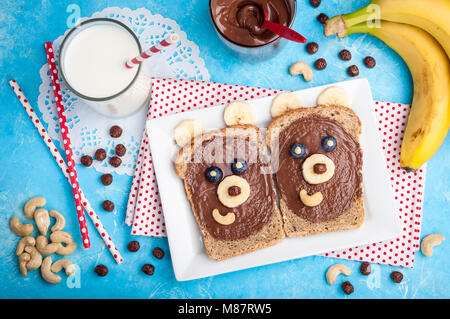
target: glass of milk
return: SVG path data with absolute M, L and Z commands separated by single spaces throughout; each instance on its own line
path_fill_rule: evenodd
M 132 114 L 146 104 L 150 93 L 151 85 L 150 78 L 141 72 L 141 64 L 131 69 L 125 68 L 125 62 L 140 54 L 141 48 L 138 38 L 127 26 L 116 20 L 105 18 L 95 18 L 83 22 L 68 33 L 61 45 L 59 59 L 59 68 L 62 79 L 67 87 L 75 94 L 99 113 L 111 117 L 124 117 Z

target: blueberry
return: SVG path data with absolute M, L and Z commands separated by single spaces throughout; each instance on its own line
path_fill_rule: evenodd
M 299 143 L 294 143 L 296 144 L 293 144 L 290 150 L 291 155 L 295 158 L 298 159 L 303 158 L 306 154 L 306 148 L 303 144 Z
M 248 165 L 246 161 L 243 159 L 235 159 L 231 166 L 233 173 L 238 175 L 242 174 L 248 169 Z
M 214 183 L 216 183 L 222 180 L 223 174 L 222 170 L 219 168 L 215 166 L 211 166 L 205 171 L 205 175 L 208 181 Z
M 324 150 L 328 152 L 332 151 L 336 148 L 337 144 L 337 140 L 334 137 L 330 136 L 326 136 L 322 141 L 322 146 Z

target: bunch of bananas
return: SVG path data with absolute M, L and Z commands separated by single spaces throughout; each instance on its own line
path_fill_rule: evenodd
M 401 167 L 410 170 L 416 170 L 434 155 L 445 139 L 450 125 L 450 13 L 450 0 L 373 0 L 365 7 L 349 14 L 336 16 L 329 19 L 324 26 L 324 32 L 325 36 L 337 34 L 340 38 L 355 33 L 367 33 L 377 37 L 397 52 L 404 60 L 410 69 L 414 86 L 414 93 L 412 105 L 402 143 L 400 161 Z

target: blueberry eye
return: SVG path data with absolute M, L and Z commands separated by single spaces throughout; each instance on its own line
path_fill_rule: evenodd
M 329 152 L 334 150 L 337 146 L 337 141 L 334 137 L 330 136 L 326 137 L 322 140 L 322 146 L 325 151 Z
M 216 183 L 222 180 L 223 174 L 222 170 L 219 168 L 215 166 L 211 166 L 213 167 L 209 167 L 205 172 L 205 175 L 208 181 L 212 183 Z
M 303 144 L 299 143 L 294 143 L 296 144 L 293 144 L 290 150 L 291 155 L 295 158 L 298 159 L 303 158 L 306 154 L 306 148 Z
M 233 173 L 238 175 L 242 174 L 248 169 L 248 165 L 246 161 L 243 159 L 235 159 L 232 164 L 231 167 Z

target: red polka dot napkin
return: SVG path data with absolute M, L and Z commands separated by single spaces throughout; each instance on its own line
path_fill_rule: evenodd
M 413 267 L 415 250 L 419 248 L 420 233 L 425 177 L 425 167 L 414 173 L 407 173 L 400 169 L 399 162 L 400 146 L 410 105 L 385 102 L 375 102 L 374 107 L 379 131 L 394 193 L 395 199 L 399 205 L 398 216 L 402 225 L 402 236 L 394 240 L 329 252 L 323 255 L 339 258 L 408 267 Z M 280 91 L 275 90 L 223 84 L 211 82 L 202 82 L 167 79 L 153 79 L 151 101 L 147 118 L 155 118 L 171 114 L 229 103 L 236 100 L 245 100 L 274 95 Z M 144 132 L 140 147 L 128 202 L 125 223 L 131 226 L 131 234 L 158 237 L 166 237 L 164 219 L 146 133 Z

